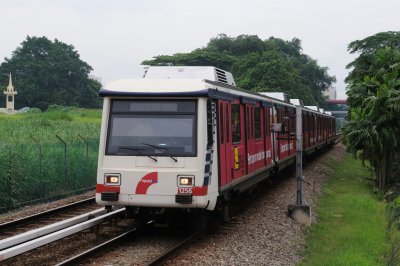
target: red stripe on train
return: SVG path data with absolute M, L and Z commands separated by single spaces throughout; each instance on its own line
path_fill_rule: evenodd
M 109 192 L 120 192 L 120 187 L 118 186 L 106 186 L 103 184 L 96 184 L 96 193 Z
M 142 177 L 142 178 L 139 182 L 136 188 L 135 194 L 147 194 L 148 187 L 154 184 L 158 183 L 158 172 L 152 172 L 148 174 Z
M 192 195 L 195 196 L 203 196 L 207 195 L 208 191 L 208 186 L 203 186 L 201 187 L 193 187 L 192 191 Z

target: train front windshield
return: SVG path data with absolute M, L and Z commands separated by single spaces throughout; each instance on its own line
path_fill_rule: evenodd
M 138 156 L 196 156 L 196 102 L 179 100 L 174 101 L 154 100 L 113 100 L 111 104 L 109 126 L 108 130 L 106 154 L 111 155 Z

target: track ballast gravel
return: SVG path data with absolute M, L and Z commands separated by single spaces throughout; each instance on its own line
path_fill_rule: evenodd
M 254 203 L 238 215 L 237 221 L 228 227 L 230 228 L 206 237 L 166 262 L 165 265 L 295 265 L 301 261 L 301 254 L 305 248 L 305 235 L 308 227 L 299 224 L 287 216 L 287 207 L 295 202 L 295 174 L 291 173 L 289 177 L 256 199 Z M 311 205 L 313 224 L 318 219 L 315 210 L 318 197 L 321 193 L 323 185 L 332 171 L 324 162 L 331 159 L 337 161 L 344 160 L 345 150 L 343 145 L 339 143 L 329 151 L 307 165 L 303 171 L 307 183 L 303 185 L 304 191 L 304 198 L 307 204 Z

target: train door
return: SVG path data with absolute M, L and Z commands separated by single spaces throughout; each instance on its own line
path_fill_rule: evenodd
M 289 153 L 289 147 L 288 134 L 287 130 L 289 125 L 288 120 L 287 108 L 284 106 L 277 106 L 277 124 L 281 124 L 282 126 L 282 131 L 277 133 L 276 132 L 277 148 L 277 152 L 278 156 L 277 160 L 281 160 L 287 157 Z
M 234 173 L 233 175 L 235 179 L 245 175 L 247 166 L 246 159 L 245 137 L 244 130 L 245 126 L 244 121 L 244 106 L 237 101 L 231 104 L 231 114 L 230 112 L 231 120 L 231 133 L 232 139 L 231 137 L 232 148 L 231 153 L 233 157 L 233 165 Z
M 316 144 L 316 116 L 313 112 L 311 115 L 311 119 L 310 132 L 311 136 L 310 137 L 310 145 L 313 146 Z
M 279 146 L 278 139 L 278 134 L 280 133 L 275 132 L 275 130 L 274 125 L 278 123 L 278 110 L 277 105 L 273 105 L 273 106 L 271 109 L 272 114 L 271 115 L 271 133 L 272 137 L 271 139 L 272 143 L 271 145 L 272 147 L 273 161 L 276 162 L 279 160 L 279 153 L 278 144 Z
M 303 133 L 303 151 L 305 151 L 309 146 L 309 142 L 308 125 L 308 113 L 307 113 L 304 111 L 302 111 L 302 121 L 303 129 L 302 127 Z
M 317 140 L 318 145 L 320 142 L 321 144 L 322 136 L 322 121 L 320 116 L 318 114 L 317 117 L 317 130 L 318 128 L 317 137 L 318 142 Z
M 265 139 L 264 144 L 265 142 L 265 161 L 266 165 L 268 165 L 272 164 L 273 156 L 272 135 L 271 137 L 272 131 L 271 132 L 272 118 L 272 109 L 270 108 L 264 108 L 264 120 L 265 128 L 264 133 Z
M 295 146 L 296 148 L 296 109 L 292 108 L 288 108 L 288 132 L 287 136 L 289 145 L 288 150 L 288 155 L 292 155 L 296 153 Z
M 336 137 L 336 121 L 333 117 L 333 120 L 331 117 L 332 121 L 332 136 L 333 138 Z
M 251 105 L 245 105 L 246 110 L 245 114 L 246 128 L 246 141 L 247 169 L 247 173 L 250 173 L 254 171 L 254 160 L 252 159 L 254 154 L 255 154 L 255 150 L 254 143 L 255 145 L 254 138 L 254 107 Z
M 251 155 L 251 159 L 253 167 L 253 171 L 254 171 L 261 168 L 265 166 L 265 141 L 264 134 L 265 136 L 264 130 L 265 132 L 264 121 L 265 118 L 263 110 L 258 102 L 257 105 L 253 107 L 253 131 L 254 143 L 253 154 Z
M 232 175 L 231 137 L 230 126 L 230 103 L 228 102 L 219 101 L 218 106 L 218 115 L 219 149 L 219 159 L 220 165 L 219 163 L 220 173 L 220 179 L 221 187 L 231 182 L 233 176 Z

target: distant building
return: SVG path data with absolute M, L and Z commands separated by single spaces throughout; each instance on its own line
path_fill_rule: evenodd
M 335 100 L 337 99 L 337 95 L 336 88 L 332 86 L 328 87 L 324 92 L 323 90 L 323 95 L 327 97 L 328 97 L 329 100 Z
M 325 110 L 331 112 L 331 113 L 336 119 L 336 125 L 338 131 L 343 125 L 346 121 L 346 117 L 347 117 L 349 106 L 348 108 L 347 102 L 346 100 L 338 99 L 332 99 L 330 100 L 326 100 L 325 105 Z

